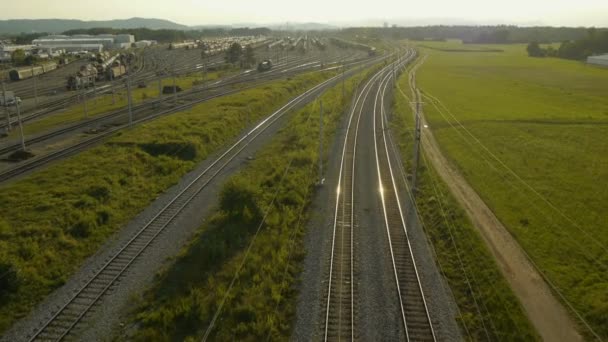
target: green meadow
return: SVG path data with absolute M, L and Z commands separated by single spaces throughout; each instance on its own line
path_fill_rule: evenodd
M 525 45 L 465 45 L 452 41 L 447 43 L 425 42 L 419 51 L 429 56 L 417 74 L 417 82 L 424 95 L 424 110 L 430 126 L 443 150 L 513 235 L 546 278 L 554 285 L 553 290 L 562 301 L 580 315 L 602 339 L 608 338 L 608 194 L 608 75 L 608 69 L 586 65 L 580 62 L 549 58 L 532 58 L 527 56 Z M 590 338 L 594 335 L 580 320 L 582 332 Z
M 450 193 L 446 185 L 436 173 L 430 161 L 422 154 L 420 159 L 421 163 L 418 172 L 416 199 L 418 215 L 428 239 L 435 253 L 435 261 L 448 284 L 458 308 L 457 320 L 461 329 L 462 336 L 468 341 L 480 341 L 484 340 L 505 341 L 537 340 L 539 339 L 518 300 L 513 293 L 480 235 L 474 228 L 464 211 Z M 395 141 L 399 147 L 406 172 L 411 174 L 413 165 L 413 138 L 414 116 L 411 106 L 411 91 L 408 80 L 408 73 L 404 72 L 399 79 L 394 95 L 393 112 L 391 119 L 391 130 Z

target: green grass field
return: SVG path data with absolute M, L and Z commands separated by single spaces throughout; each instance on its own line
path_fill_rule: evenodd
M 422 154 L 418 176 L 416 200 L 419 217 L 426 234 L 435 252 L 436 262 L 443 276 L 449 285 L 459 310 L 458 320 L 462 335 L 468 341 L 494 340 L 499 341 L 528 341 L 538 339 L 533 327 L 527 318 L 521 306 L 498 268 L 485 244 L 445 185 Z M 410 90 L 407 72 L 400 76 L 394 99 L 393 108 L 394 113 L 391 119 L 391 131 L 399 147 L 406 171 L 411 174 L 413 165 L 413 138 L 414 117 L 410 104 Z
M 276 110 L 295 95 L 332 76 L 334 72 L 313 72 L 269 84 L 232 95 L 211 100 L 186 111 L 167 116 L 119 133 L 103 144 L 13 182 L 0 187 L 0 286 L 0 333 L 17 319 L 24 316 L 51 291 L 62 285 L 79 266 L 84 259 L 95 252 L 100 245 L 159 195 L 210 154 L 232 141 L 247 126 L 247 118 L 258 120 Z
M 438 43 L 424 43 L 434 48 L 422 48 L 421 52 L 429 57 L 418 73 L 417 81 L 425 96 L 425 112 L 433 131 L 445 153 L 451 159 L 556 288 L 602 339 L 608 338 L 608 213 L 605 208 L 608 201 L 608 124 L 608 70 L 573 61 L 549 58 L 540 59 L 527 57 L 525 45 L 484 46 L 462 45 L 456 42 Z M 504 52 L 485 52 L 471 51 L 488 48 L 501 48 Z M 438 48 L 455 49 L 459 47 L 469 52 L 442 51 Z M 581 325 L 581 331 L 590 337 L 592 333 Z

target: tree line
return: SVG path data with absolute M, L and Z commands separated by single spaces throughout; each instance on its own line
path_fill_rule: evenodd
M 434 26 L 402 27 L 395 26 L 391 27 L 358 27 L 342 29 L 341 36 L 364 36 L 370 38 L 386 38 L 420 40 L 437 40 L 458 39 L 466 43 L 496 44 L 527 43 L 535 41 L 541 43 L 548 43 L 577 40 L 585 38 L 587 34 L 587 28 L 577 27 L 521 27 L 509 25 L 485 26 L 453 26 L 438 25 Z M 597 32 L 608 32 L 608 28 L 597 29 Z
M 530 57 L 556 57 L 568 59 L 579 60 L 586 59 L 587 57 L 595 54 L 608 53 L 608 31 L 604 30 L 599 30 L 595 28 L 587 29 L 587 35 L 583 38 L 575 40 L 564 40 L 557 49 L 552 46 L 542 47 L 540 43 L 536 41 L 530 42 L 527 47 L 527 52 Z

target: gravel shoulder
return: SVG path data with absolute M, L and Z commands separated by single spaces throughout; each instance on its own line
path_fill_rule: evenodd
M 491 251 L 501 271 L 509 283 L 515 294 L 519 299 L 530 320 L 545 341 L 582 341 L 581 335 L 577 332 L 575 324 L 564 307 L 556 298 L 542 277 L 529 261 L 521 247 L 491 210 L 457 170 L 444 156 L 430 129 L 422 129 L 422 144 L 424 152 L 431 161 L 435 169 L 465 211 Z M 427 121 L 423 118 L 423 123 L 426 127 Z

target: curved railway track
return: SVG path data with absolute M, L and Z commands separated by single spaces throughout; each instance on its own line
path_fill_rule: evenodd
M 326 296 L 324 331 L 324 340 L 354 340 L 356 336 L 355 324 L 356 318 L 355 300 L 357 295 L 355 287 L 354 250 L 355 204 L 354 190 L 356 145 L 360 120 L 363 109 L 361 99 L 366 97 L 374 80 L 380 74 L 376 74 L 366 83 L 363 89 L 356 99 L 349 116 L 345 140 L 342 151 L 333 223 L 332 244 L 328 285 Z
M 356 168 L 357 144 L 365 143 L 359 135 L 360 129 L 372 129 L 376 171 L 380 190 L 369 193 L 378 193 L 381 204 L 383 220 L 388 242 L 387 248 L 390 259 L 396 291 L 395 296 L 399 309 L 404 338 L 408 341 L 437 341 L 408 236 L 404 212 L 400 202 L 399 187 L 394 176 L 386 134 L 384 100 L 396 70 L 410 62 L 416 55 L 410 50 L 405 57 L 387 66 L 372 76 L 358 94 L 351 110 L 342 151 L 334 215 L 331 253 L 325 302 L 325 313 L 323 329 L 323 337 L 325 341 L 358 340 L 357 327 L 357 298 L 363 294 L 357 294 L 355 261 L 356 254 L 353 248 L 356 239 L 356 209 L 357 203 L 354 190 L 357 186 Z M 373 127 L 360 128 L 360 122 L 363 115 L 373 115 Z
M 121 123 L 123 124 L 114 125 L 110 128 L 93 136 L 57 151 L 23 162 L 14 167 L 5 170 L 0 173 L 0 183 L 6 181 L 29 171 L 34 170 L 56 160 L 75 154 L 100 142 L 120 130 L 128 127 L 128 123 Z M 166 110 L 157 111 L 155 102 L 142 105 L 134 108 L 134 119 L 133 124 L 138 124 L 165 115 L 189 108 L 194 105 L 219 97 L 224 96 L 242 91 L 246 89 L 258 86 L 272 80 L 269 73 L 260 74 L 258 81 L 254 81 L 247 86 L 237 89 L 231 89 L 222 91 L 227 85 L 241 83 L 241 80 L 234 80 L 226 84 L 218 85 L 215 89 L 219 90 L 219 93 L 209 93 L 203 98 L 196 94 L 192 94 L 187 98 L 181 98 L 180 102 L 186 102 Z M 126 115 L 126 111 L 122 110 L 101 117 L 95 118 L 66 127 L 29 140 L 29 142 L 39 143 L 96 124 L 106 122 L 110 119 Z M 5 154 L 18 149 L 21 145 L 15 144 L 0 149 L 0 154 Z M 350 66 L 359 64 L 372 63 L 380 58 L 374 59 L 365 59 L 358 61 L 352 62 Z M 299 71 L 294 70 L 284 76 L 297 73 Z M 152 108 L 156 110 L 150 113 L 147 111 Z
M 68 299 L 64 305 L 55 312 L 49 320 L 41 324 L 34 334 L 26 338 L 30 341 L 61 341 L 75 331 L 84 318 L 112 287 L 116 285 L 120 278 L 153 242 L 154 240 L 206 186 L 219 173 L 251 143 L 261 134 L 295 106 L 315 98 L 327 88 L 337 84 L 342 77 L 336 76 L 306 91 L 260 122 L 251 130 L 245 134 L 216 159 L 212 164 L 203 171 L 150 220 L 138 230 L 136 234 L 111 257 L 85 284 Z
M 397 292 L 400 305 L 406 340 L 411 341 L 436 341 L 435 333 L 429 312 L 408 234 L 404 211 L 401 203 L 398 184 L 396 180 L 387 139 L 386 115 L 384 103 L 387 88 L 391 83 L 394 73 L 390 72 L 383 77 L 375 96 L 373 113 L 374 117 L 373 123 L 375 157 L 380 189 L 382 208 Z
M 131 84 L 145 84 L 161 79 L 171 77 L 174 73 L 178 78 L 199 71 L 203 72 L 200 54 L 200 50 L 183 50 L 165 50 L 158 47 L 144 50 L 138 60 L 138 66 L 131 76 Z M 26 122 L 50 115 L 57 111 L 81 102 L 81 92 L 69 92 L 62 97 L 51 99 L 39 104 L 36 108 L 22 112 L 22 121 Z M 86 91 L 87 97 L 100 95 L 117 91 L 124 91 L 126 87 L 125 79 L 121 78 L 110 82 L 103 82 L 95 89 Z M 311 60 L 318 57 L 315 53 L 304 56 L 292 56 L 277 66 L 290 64 L 294 65 L 303 60 Z M 221 53 L 207 57 L 206 65 L 221 65 L 225 64 Z M 62 81 L 60 88 L 65 89 L 65 77 L 61 77 Z M 8 126 L 3 120 L 0 124 L 0 129 Z M 17 120 L 13 117 L 11 121 L 13 126 L 17 124 Z M 229 78 L 234 78 L 241 75 L 234 75 Z M 13 83 L 9 85 L 17 85 L 21 83 Z M 12 90 L 11 86 L 7 90 Z
M 287 71 L 293 71 L 288 74 L 280 76 L 290 76 L 297 72 L 301 72 L 315 68 L 308 64 L 303 68 L 300 64 L 304 61 L 310 61 L 310 57 L 305 59 L 294 59 L 286 63 L 279 64 L 275 69 L 270 72 L 260 74 L 256 72 L 236 74 L 213 83 L 194 87 L 190 90 L 176 94 L 180 102 L 192 100 L 192 98 L 200 96 L 200 92 L 204 92 L 213 91 L 219 88 L 246 82 L 268 79 L 286 72 Z M 64 133 L 72 127 L 77 129 L 123 114 L 127 112 L 127 108 L 123 108 L 108 114 L 89 119 L 59 130 Z M 49 108 L 43 112 L 38 112 L 24 118 L 24 122 L 44 115 L 51 111 L 58 109 L 56 108 Z M 0 154 L 12 151 L 18 148 L 20 144 L 11 145 L 0 148 Z M 156 106 L 154 101 L 134 106 L 134 110 L 138 110 L 145 107 Z M 57 101 L 57 105 L 63 109 L 66 104 L 65 99 Z M 45 139 L 41 136 L 27 140 L 33 142 L 39 142 Z M 50 132 L 49 137 L 56 136 L 55 132 Z M 134 83 L 142 79 L 133 79 Z M 353 65 L 351 60 L 348 65 Z M 154 80 L 159 80 L 156 75 Z M 0 128 L 5 126 L 4 122 Z M 286 70 L 289 68 L 293 70 Z

